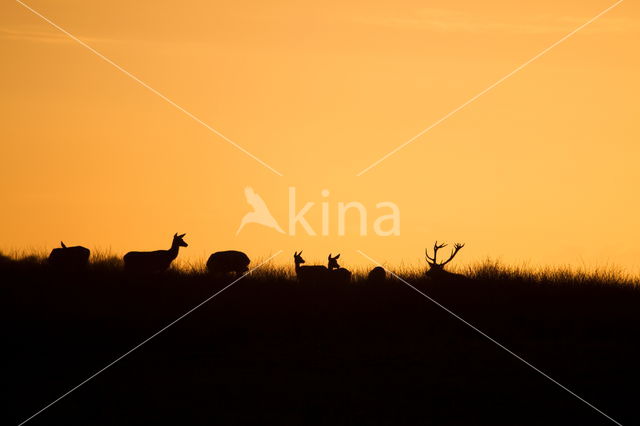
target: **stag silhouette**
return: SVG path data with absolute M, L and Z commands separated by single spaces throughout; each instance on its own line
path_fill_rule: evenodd
M 432 278 L 436 279 L 450 277 L 462 277 L 462 275 L 449 272 L 444 269 L 447 264 L 452 261 L 460 249 L 464 248 L 464 244 L 456 243 L 455 244 L 450 256 L 446 261 L 438 263 L 436 259 L 438 250 L 447 246 L 447 244 L 440 244 L 436 241 L 434 244 L 434 249 L 433 257 L 429 256 L 428 250 L 425 249 L 426 260 L 429 266 L 429 270 L 426 271 L 426 276 Z

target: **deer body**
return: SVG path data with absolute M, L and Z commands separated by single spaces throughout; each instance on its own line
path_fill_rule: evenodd
M 338 264 L 337 259 L 341 256 L 339 254 L 333 258 L 329 253 L 328 262 L 328 268 L 331 279 L 335 282 L 342 283 L 346 283 L 350 282 L 352 273 L 347 269 L 343 268 Z
M 67 247 L 61 240 L 61 247 L 53 249 L 50 254 L 48 259 L 48 263 L 53 266 L 58 268 L 73 269 L 81 269 L 86 267 L 88 263 L 90 255 L 90 250 L 81 246 L 77 246 Z
M 162 272 L 168 269 L 173 261 L 178 257 L 179 247 L 186 247 L 189 245 L 182 239 L 186 234 L 179 235 L 176 233 L 173 238 L 172 244 L 170 250 L 161 250 L 146 252 L 133 251 L 126 254 L 123 259 L 124 259 L 125 270 L 133 272 L 151 273 L 158 272 Z
M 301 256 L 302 251 L 294 253 L 295 272 L 299 282 L 304 283 L 317 283 L 327 281 L 329 277 L 329 270 L 325 267 L 321 265 L 301 266 L 306 262 Z
M 216 274 L 223 274 L 234 273 L 237 275 L 241 274 L 249 270 L 248 266 L 250 262 L 249 258 L 245 253 L 238 251 L 230 250 L 228 251 L 222 251 L 213 253 L 209 258 L 206 265 L 209 272 Z
M 386 279 L 386 272 L 384 268 L 380 266 L 376 266 L 368 273 L 367 280 L 368 281 L 372 283 L 377 283 L 384 282 Z

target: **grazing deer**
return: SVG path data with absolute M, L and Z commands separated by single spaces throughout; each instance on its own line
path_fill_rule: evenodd
M 321 265 L 301 266 L 306 261 L 301 257 L 302 251 L 298 252 L 294 252 L 295 271 L 299 282 L 306 283 L 316 283 L 320 282 L 325 281 L 329 278 L 329 270 L 325 267 Z
M 373 283 L 377 283 L 384 282 L 386 279 L 386 272 L 384 268 L 380 266 L 375 266 L 369 273 L 367 277 L 367 281 Z
M 229 250 L 231 251 L 222 251 L 213 253 L 209 258 L 206 265 L 209 272 L 218 275 L 224 275 L 234 273 L 236 276 L 246 272 L 249 270 L 248 266 L 250 262 L 249 258 L 244 252 Z
M 331 279 L 336 282 L 345 283 L 350 282 L 352 273 L 347 269 L 343 268 L 338 264 L 337 259 L 341 256 L 339 254 L 333 258 L 329 253 L 328 260 L 328 268 L 330 275 Z
M 178 255 L 179 247 L 187 247 L 188 245 L 183 239 L 186 234 L 179 235 L 176 233 L 173 237 L 171 248 L 168 250 L 160 250 L 148 252 L 138 252 L 134 251 L 127 253 L 124 257 L 124 262 L 125 270 L 133 272 L 151 273 L 162 272 L 168 269 L 173 261 Z
M 431 278 L 435 279 L 451 277 L 463 277 L 463 275 L 448 272 L 444 270 L 444 267 L 455 257 L 459 250 L 463 248 L 465 244 L 455 243 L 450 256 L 445 262 L 438 263 L 436 259 L 438 250 L 447 246 L 447 244 L 438 244 L 436 240 L 434 247 L 434 252 L 433 257 L 430 257 L 426 248 L 425 250 L 426 260 L 429 266 L 429 269 L 425 275 Z
M 61 240 L 61 247 L 53 249 L 50 254 L 48 259 L 48 263 L 56 268 L 67 269 L 82 269 L 86 267 L 88 263 L 90 255 L 90 249 L 80 246 L 67 247 Z

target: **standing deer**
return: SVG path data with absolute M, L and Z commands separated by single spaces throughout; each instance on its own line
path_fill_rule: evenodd
M 51 266 L 58 268 L 71 270 L 72 269 L 82 269 L 86 267 L 88 263 L 90 255 L 90 250 L 81 246 L 76 246 L 68 247 L 61 241 L 61 247 L 53 249 L 49 255 L 48 262 Z
M 343 268 L 338 264 L 337 260 L 341 255 L 339 254 L 333 258 L 329 253 L 328 260 L 328 268 L 331 279 L 335 282 L 342 283 L 346 283 L 350 282 L 352 273 L 347 269 Z
M 447 244 L 438 244 L 436 240 L 434 247 L 434 252 L 433 257 L 430 257 L 426 248 L 425 250 L 426 260 L 429 266 L 429 269 L 425 275 L 430 278 L 437 279 L 451 277 L 463 277 L 463 275 L 448 272 L 444 270 L 444 267 L 455 257 L 459 250 L 463 248 L 465 244 L 455 243 L 450 256 L 445 262 L 438 263 L 436 259 L 438 250 L 447 246 Z
M 124 262 L 125 270 L 132 272 L 152 273 L 157 272 L 162 272 L 168 269 L 173 261 L 178 255 L 179 247 L 186 247 L 189 245 L 182 239 L 186 234 L 179 235 L 176 233 L 173 237 L 171 248 L 168 250 L 160 250 L 148 252 L 140 252 L 134 251 L 127 253 L 124 257 Z
M 295 271 L 299 282 L 304 283 L 317 283 L 325 281 L 329 278 L 329 270 L 325 267 L 321 265 L 301 266 L 306 261 L 301 257 L 302 251 L 298 252 L 294 252 Z

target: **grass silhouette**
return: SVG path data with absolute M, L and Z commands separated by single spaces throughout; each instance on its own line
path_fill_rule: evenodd
M 417 424 L 464 425 L 607 424 L 611 422 L 394 278 L 375 284 L 366 282 L 366 269 L 355 270 L 352 284 L 302 285 L 296 282 L 292 266 L 268 266 L 253 273 L 34 419 L 33 424 L 147 424 L 160 423 L 189 424 Z M 0 257 L 2 312 L 10 329 L 5 338 L 5 386 L 11 390 L 3 415 L 15 425 L 231 282 L 232 278 L 212 278 L 199 263 L 180 262 L 166 273 L 146 276 L 124 274 L 121 259 L 104 252 L 94 254 L 87 270 L 76 274 L 58 273 L 49 268 L 43 256 Z M 460 270 L 468 279 L 426 280 L 422 269 L 403 268 L 397 274 L 626 426 L 638 421 L 636 391 L 640 378 L 638 345 L 640 290 L 638 279 L 615 270 L 531 269 L 508 267 L 491 260 Z

